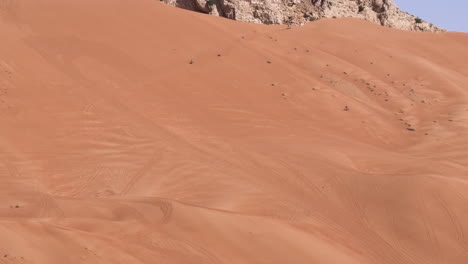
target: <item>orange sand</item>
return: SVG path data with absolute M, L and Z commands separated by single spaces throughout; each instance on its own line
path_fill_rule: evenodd
M 284 26 L 266 26 L 242 23 L 173 8 L 152 0 L 2 0 L 0 8 L 0 263 L 70 264 L 75 263 L 194 263 L 395 264 L 468 263 L 468 34 L 454 33 L 434 34 L 399 31 L 352 19 L 323 20 L 289 30 Z M 346 104 L 351 111 L 342 111 Z

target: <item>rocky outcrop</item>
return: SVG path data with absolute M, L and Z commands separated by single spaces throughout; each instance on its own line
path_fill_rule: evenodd
M 434 32 L 446 31 L 399 9 L 392 0 L 161 0 L 164 2 L 174 6 L 199 12 L 207 13 L 224 17 L 240 21 L 267 24 L 282 24 L 301 25 L 307 22 L 322 18 L 349 17 L 359 18 L 389 27 L 406 30 Z

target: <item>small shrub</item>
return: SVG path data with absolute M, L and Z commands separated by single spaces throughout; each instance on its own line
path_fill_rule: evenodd
M 421 20 L 418 16 L 416 19 L 415 17 L 415 23 L 419 24 L 422 23 L 422 18 Z
M 207 5 L 210 6 L 216 5 L 216 0 L 209 0 L 208 2 L 207 0 Z
M 358 13 L 360 13 L 364 11 L 364 8 L 361 4 L 358 8 Z

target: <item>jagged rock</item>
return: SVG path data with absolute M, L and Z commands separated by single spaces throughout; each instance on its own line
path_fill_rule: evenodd
M 359 18 L 388 27 L 406 30 L 434 32 L 441 32 L 445 30 L 422 20 L 420 21 L 414 16 L 399 9 L 392 0 L 162 0 L 163 2 L 177 7 L 224 17 L 231 19 L 240 21 L 264 24 L 288 24 L 301 25 L 307 22 L 322 18 L 343 17 L 350 17 Z

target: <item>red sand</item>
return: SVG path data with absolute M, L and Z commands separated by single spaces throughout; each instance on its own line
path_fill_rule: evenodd
M 284 26 L 265 26 L 241 23 L 173 8 L 151 0 L 2 0 L 0 8 L 0 263 L 185 263 L 357 263 L 361 264 L 416 263 L 468 263 L 468 34 L 452 33 L 436 34 L 399 31 L 352 19 L 323 20 L 289 30 Z M 351 111 L 342 111 L 346 104 Z

